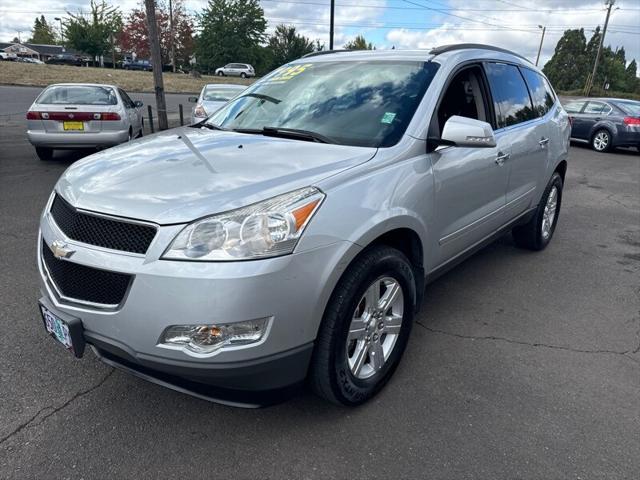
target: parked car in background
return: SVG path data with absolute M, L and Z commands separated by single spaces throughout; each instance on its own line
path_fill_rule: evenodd
M 153 70 L 153 64 L 148 60 L 143 60 L 137 59 L 139 60 L 127 60 L 123 61 L 122 65 L 123 69 L 128 70 L 151 71 Z
M 231 99 L 247 88 L 245 85 L 221 84 L 206 84 L 198 97 L 189 97 L 189 102 L 197 104 L 192 108 L 191 123 L 193 124 L 201 121 L 226 104 Z
M 586 98 L 570 101 L 565 105 L 565 109 L 569 115 L 572 122 L 571 139 L 580 142 L 589 143 L 594 150 L 602 152 L 608 151 L 616 147 L 636 147 L 640 152 L 640 102 L 626 99 L 604 98 Z
M 215 74 L 219 76 L 236 76 L 244 78 L 253 77 L 255 76 L 255 72 L 253 66 L 249 64 L 239 63 L 230 63 L 222 67 L 215 70 Z
M 18 59 L 17 55 L 15 53 L 1 52 L 0 53 L 0 60 L 5 61 L 17 61 Z
M 41 283 L 40 307 L 47 331 L 79 358 L 88 344 L 103 362 L 168 387 L 213 400 L 248 406 L 267 403 L 305 382 L 328 401 L 351 406 L 365 402 L 384 387 L 401 360 L 426 283 L 509 230 L 518 246 L 540 251 L 550 243 L 557 225 L 567 164 L 570 128 L 567 116 L 545 76 L 526 59 L 499 48 L 463 44 L 424 51 L 357 51 L 308 56 L 277 69 L 197 125 L 167 131 L 137 142 L 136 148 L 118 147 L 70 166 L 58 181 L 41 216 L 38 261 Z
M 38 59 L 29 57 L 19 57 L 19 61 L 23 62 L 24 63 L 38 64 L 40 65 L 44 64 L 44 62 Z
M 27 112 L 27 137 L 41 160 L 50 160 L 55 149 L 104 148 L 128 141 L 143 134 L 142 101 L 133 101 L 125 91 L 115 85 L 89 84 L 76 84 L 71 83 L 51 85 L 41 92 Z
M 76 55 L 67 53 L 58 54 L 48 59 L 45 63 L 55 65 L 63 65 L 82 66 L 82 60 L 78 57 Z

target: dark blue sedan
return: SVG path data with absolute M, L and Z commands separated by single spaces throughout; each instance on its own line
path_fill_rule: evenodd
M 604 152 L 616 147 L 635 147 L 640 150 L 640 102 L 631 100 L 607 98 L 599 99 L 582 99 L 570 101 L 564 105 L 572 123 L 571 139 L 576 141 L 589 143 L 594 150 Z

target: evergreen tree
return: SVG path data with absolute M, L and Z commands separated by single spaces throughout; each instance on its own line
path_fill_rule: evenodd
M 52 26 L 48 23 L 43 15 L 35 18 L 32 36 L 28 41 L 28 43 L 41 44 L 55 44 L 55 34 Z
M 586 40 L 583 29 L 566 30 L 563 35 L 557 43 L 554 54 L 550 60 L 545 64 L 543 71 L 557 90 L 570 90 L 582 88 L 586 77 L 589 63 L 586 60 L 586 51 L 587 47 Z
M 209 0 L 208 5 L 198 17 L 201 31 L 196 44 L 196 56 L 200 69 L 211 72 L 217 68 L 232 62 L 236 62 L 256 64 L 260 63 L 263 50 L 260 44 L 264 41 L 267 23 L 262 9 L 259 4 L 258 0 Z
M 272 69 L 280 66 L 303 56 L 314 51 L 314 43 L 308 38 L 298 34 L 294 26 L 278 25 L 275 30 L 274 34 L 269 38 L 268 45 L 272 53 Z
M 355 39 L 348 42 L 343 46 L 347 50 L 374 50 L 375 48 L 372 43 L 366 41 L 363 35 L 357 35 Z

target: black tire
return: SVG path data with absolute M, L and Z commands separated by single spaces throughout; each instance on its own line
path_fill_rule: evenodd
M 593 133 L 591 140 L 591 148 L 596 151 L 601 152 L 608 152 L 612 150 L 613 138 L 610 131 L 606 129 L 600 129 Z M 606 144 L 602 147 L 602 140 L 599 143 L 599 139 L 606 139 Z
M 243 78 L 247 78 L 247 75 L 243 72 L 242 71 L 240 77 L 241 75 L 241 78 L 245 79 Z
M 38 157 L 41 161 L 48 161 L 52 159 L 53 155 L 53 150 L 52 148 L 42 147 L 36 147 L 35 149 Z
M 221 71 L 216 75 L 221 76 L 225 76 L 224 72 Z
M 365 250 L 348 268 L 338 283 L 328 303 L 319 331 L 312 359 L 309 377 L 310 385 L 316 394 L 338 405 L 353 406 L 362 404 L 379 392 L 391 377 L 399 363 L 406 346 L 413 323 L 416 301 L 416 284 L 411 264 L 401 252 L 393 248 L 381 245 Z M 362 379 L 355 377 L 349 367 L 347 355 L 347 337 L 353 316 L 361 301 L 362 297 L 369 286 L 382 277 L 390 277 L 400 285 L 403 295 L 403 318 L 398 336 L 388 358 L 381 369 L 368 378 Z
M 512 233 L 516 245 L 520 247 L 536 251 L 543 250 L 550 242 L 553 236 L 558 220 L 561 208 L 563 183 L 562 178 L 558 172 L 554 172 L 542 196 L 534 216 L 527 224 L 521 225 L 513 228 Z M 543 235 L 543 221 L 548 199 L 554 187 L 557 189 L 557 200 L 555 213 L 548 236 Z

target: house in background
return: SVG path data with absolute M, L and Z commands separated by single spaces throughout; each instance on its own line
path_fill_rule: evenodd
M 80 54 L 73 50 L 60 45 L 48 45 L 25 43 L 8 43 L 0 42 L 0 50 L 9 54 L 14 54 L 19 57 L 26 57 L 35 58 L 45 62 L 49 59 L 63 53 L 76 55 L 79 56 Z

